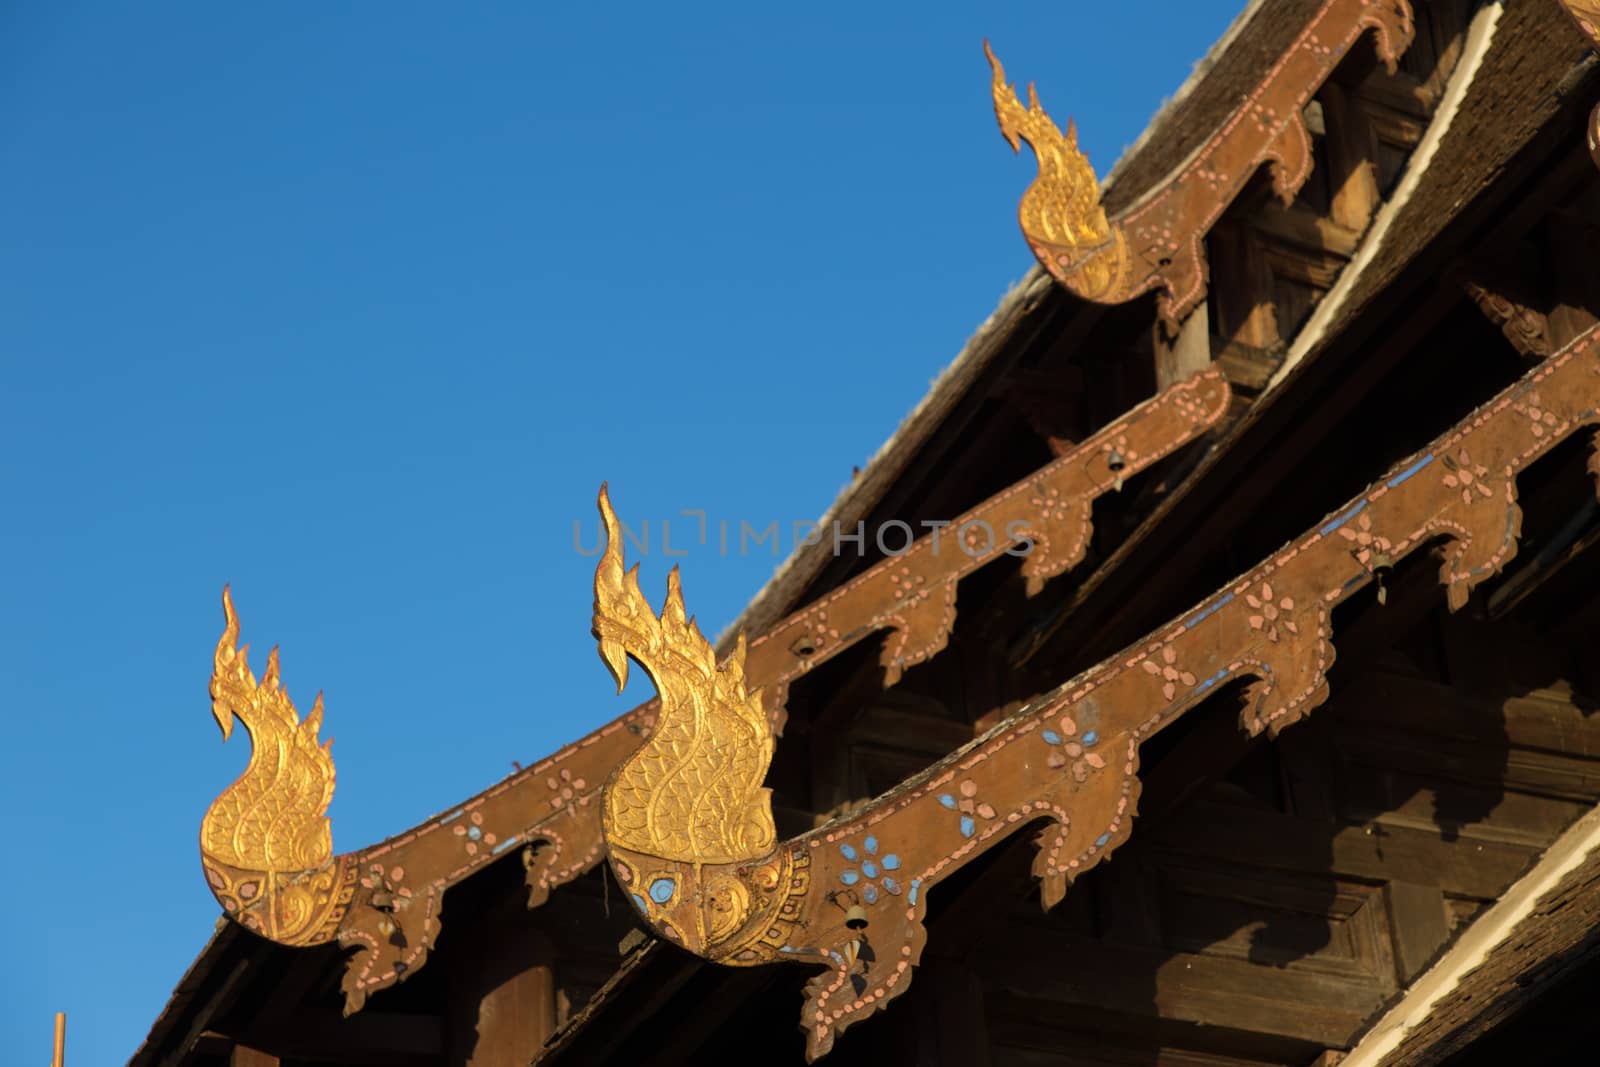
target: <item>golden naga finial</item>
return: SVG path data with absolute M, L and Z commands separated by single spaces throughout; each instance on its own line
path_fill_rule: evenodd
M 685 612 L 677 567 L 669 573 L 667 598 L 660 616 L 655 615 L 638 587 L 638 567 L 625 571 L 620 527 L 603 485 L 598 501 L 608 540 L 596 572 L 593 626 L 601 657 L 622 691 L 631 657 L 646 669 L 661 696 L 661 710 L 649 739 L 614 772 L 604 797 L 603 820 L 607 842 L 662 859 L 702 863 L 738 862 L 768 852 L 776 838 L 768 790 L 761 786 L 774 750 L 774 738 L 758 691 L 748 690 L 744 674 L 745 642 L 742 633 L 731 657 L 719 668 L 713 648 Z
M 211 686 L 213 713 L 226 741 L 236 720 L 243 723 L 251 738 L 251 755 L 243 774 L 211 804 L 201 824 L 201 857 L 212 889 L 228 914 L 276 941 L 291 944 L 312 940 L 331 905 L 333 855 L 330 824 L 326 814 L 334 790 L 335 770 L 328 742 L 317 740 L 323 712 L 320 693 L 303 721 L 280 684 L 277 649 L 269 653 L 265 673 L 258 684 L 247 663 L 248 646 L 238 647 L 239 624 L 227 587 L 222 595 L 226 624 L 215 653 Z
M 1100 187 L 1092 167 L 1078 147 L 1075 126 L 1070 119 L 1064 136 L 1041 106 L 1034 86 L 1029 83 L 1027 108 L 1022 105 L 1013 87 L 1006 83 L 1004 69 L 986 39 L 984 46 L 992 71 L 992 92 L 996 115 L 1004 138 L 1018 153 L 1024 141 L 1034 150 L 1040 172 L 1024 194 L 1019 207 L 1020 224 L 1039 261 L 1062 283 L 1083 299 L 1096 300 L 1110 291 L 1127 264 L 1128 252 L 1120 229 L 1111 225 L 1100 202 Z
M 758 691 L 749 690 L 744 673 L 746 646 L 742 633 L 732 654 L 719 668 L 713 648 L 686 614 L 676 567 L 669 576 L 667 601 L 658 617 L 638 589 L 637 567 L 624 571 L 621 529 L 603 485 L 598 500 L 608 540 L 596 572 L 593 629 L 602 658 L 621 689 L 630 657 L 646 669 L 660 696 L 659 712 L 644 744 L 616 768 L 605 786 L 601 823 L 612 869 L 645 920 L 664 936 L 705 957 L 745 965 L 774 959 L 788 927 L 778 919 L 787 894 L 804 892 L 805 875 L 792 856 L 774 850 L 776 835 L 769 790 L 761 786 L 774 750 L 774 737 Z

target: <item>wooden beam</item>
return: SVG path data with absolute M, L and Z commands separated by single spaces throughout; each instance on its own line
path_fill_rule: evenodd
M 286 1059 L 316 1063 L 357 1063 L 395 1067 L 436 1067 L 444 1051 L 443 1028 L 440 1020 L 432 1016 L 377 1012 L 369 1009 L 349 1017 L 302 1021 L 270 1030 L 252 1029 L 224 1033 L 240 1045 L 253 1050 L 269 1050 L 274 1055 Z
M 1259 240 L 1252 236 L 1248 228 L 1234 221 L 1214 226 L 1208 242 L 1212 281 L 1212 299 L 1216 313 L 1218 332 L 1226 341 L 1236 341 L 1260 349 L 1271 349 L 1281 344 L 1273 295 L 1273 277 Z
M 230 1067 L 279 1067 L 281 1061 L 279 1057 L 273 1054 L 250 1048 L 241 1044 L 236 1044 L 233 1048 L 229 1058 Z
M 1370 223 L 1382 199 L 1377 178 L 1377 135 L 1364 110 L 1337 81 L 1329 81 L 1319 95 L 1328 132 L 1324 140 L 1330 171 L 1328 177 L 1331 196 L 1329 215 L 1332 222 L 1359 237 Z M 1353 245 L 1346 254 L 1354 254 Z
M 1264 967 L 1245 960 L 1162 950 L 1114 946 L 1031 928 L 972 960 L 989 991 L 1013 991 L 1027 996 L 1098 1009 L 1229 1028 L 1337 1047 L 1346 1046 L 1387 996 L 1379 981 L 1313 973 L 1305 970 Z
M 469 933 L 467 940 L 452 947 L 447 1062 L 453 1067 L 489 1067 L 509 1063 L 529 1063 L 542 1048 L 555 1029 L 556 997 L 553 969 L 554 955 L 549 939 L 533 925 L 531 917 L 519 906 L 515 912 L 496 921 L 494 911 Z
M 1156 327 L 1155 348 L 1155 370 L 1158 389 L 1164 389 L 1206 369 L 1211 363 L 1208 304 L 1202 300 L 1184 321 L 1176 338 L 1166 339 L 1158 322 Z
M 1542 859 L 1459 937 L 1453 945 L 1360 1040 L 1340 1067 L 1407 1067 L 1444 1060 L 1539 995 L 1543 987 L 1598 951 L 1592 934 L 1600 922 L 1600 808 L 1583 816 L 1551 846 Z

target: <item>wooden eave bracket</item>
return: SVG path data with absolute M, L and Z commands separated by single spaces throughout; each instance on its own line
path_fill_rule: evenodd
M 1597 324 L 1317 525 L 1207 600 L 992 728 L 984 736 L 904 783 L 856 814 L 777 845 L 770 855 L 730 865 L 679 868 L 673 901 L 698 901 L 725 921 L 730 883 L 773 868 L 794 872 L 766 913 L 750 910 L 749 925 L 720 941 L 706 957 L 735 964 L 784 959 L 825 968 L 808 984 L 801 1019 L 810 1060 L 828 1053 L 840 1031 L 880 1010 L 908 987 L 925 945 L 927 893 L 974 858 L 1024 829 L 1038 830 L 1034 867 L 1045 908 L 1060 902 L 1070 884 L 1129 838 L 1140 794 L 1139 745 L 1228 683 L 1244 682 L 1243 730 L 1273 735 L 1308 715 L 1328 694 L 1327 671 L 1333 660 L 1332 609 L 1412 552 L 1439 545 L 1447 606 L 1458 611 L 1476 586 L 1498 573 L 1516 552 L 1521 522 L 1516 477 L 1561 442 L 1600 421 L 1600 330 Z M 774 891 L 758 879 L 744 887 L 749 901 Z
M 1003 68 L 990 52 L 996 113 L 1003 133 L 1014 147 L 1027 140 L 1039 158 L 1040 174 L 1024 194 L 1018 213 L 1025 236 L 1038 261 L 1060 284 L 1083 299 L 1106 304 L 1121 303 L 1156 289 L 1160 314 L 1172 334 L 1206 293 L 1208 274 L 1203 240 L 1262 165 L 1270 166 L 1274 192 L 1286 206 L 1292 202 L 1312 170 L 1312 141 L 1306 118 L 1308 106 L 1352 46 L 1369 30 L 1375 34 L 1378 55 L 1392 74 L 1415 32 L 1408 0 L 1327 0 L 1239 106 L 1195 153 L 1163 183 L 1109 220 L 1104 214 L 1093 173 L 1079 150 L 1071 124 L 1064 137 L 1044 112 L 1030 86 L 1027 108 L 1005 82 Z
M 541 906 L 553 889 L 588 872 L 604 855 L 599 799 L 606 777 L 651 734 L 659 705 L 652 700 L 433 819 L 365 850 L 336 855 L 305 870 L 243 870 L 206 858 L 209 883 L 231 919 L 269 939 L 294 946 L 336 942 L 351 950 L 343 982 L 346 1014 L 358 1012 L 372 993 L 403 980 L 423 966 L 440 930 L 443 891 L 514 849 L 522 854 L 531 907 Z M 786 692 L 790 682 L 864 640 L 887 632 L 881 659 L 887 685 L 944 648 L 954 621 L 960 579 L 1005 554 L 1026 555 L 1021 568 L 1030 595 L 1083 559 L 1090 536 L 1093 500 L 1217 426 L 1229 408 L 1230 388 L 1220 371 L 1209 369 L 1141 404 L 1032 474 L 777 624 L 749 642 L 747 670 L 751 685 L 764 687 L 764 703 L 775 729 L 781 729 Z M 240 816 L 223 797 L 213 810 L 220 813 L 219 832 Z M 262 685 L 277 693 L 275 658 Z M 886 543 L 898 549 L 905 540 L 896 532 Z

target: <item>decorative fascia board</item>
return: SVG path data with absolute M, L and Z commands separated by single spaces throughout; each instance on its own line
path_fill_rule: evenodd
M 801 1023 L 810 1060 L 828 1052 L 837 1034 L 906 990 L 924 947 L 927 892 L 983 852 L 1025 828 L 1040 829 L 1034 868 L 1047 909 L 1060 901 L 1073 880 L 1108 857 L 1129 836 L 1140 790 L 1139 745 L 1226 683 L 1246 680 L 1243 729 L 1274 734 L 1302 718 L 1325 700 L 1334 652 L 1330 624 L 1332 609 L 1402 558 L 1431 542 L 1444 546 L 1440 576 L 1452 611 L 1513 556 L 1520 529 L 1516 476 L 1564 439 L 1600 421 L 1600 327 L 1594 327 L 1311 530 L 1190 611 L 994 727 L 986 734 L 845 820 L 725 862 L 707 862 L 681 827 L 716 815 L 693 783 L 716 780 L 705 741 L 728 735 L 729 709 L 744 698 L 730 682 L 673 669 L 657 679 L 669 699 L 661 714 L 663 742 L 623 762 L 608 785 L 605 802 L 610 863 L 645 921 L 661 936 L 728 966 L 790 961 L 823 968 L 808 984 Z M 758 737 L 738 749 L 741 779 L 760 781 Z M 597 575 L 596 632 L 606 633 L 613 600 L 601 594 Z M 652 836 L 613 830 L 654 821 Z
M 656 731 L 657 701 L 648 702 L 549 757 L 403 834 L 357 852 L 333 855 L 327 813 L 335 771 L 326 744 L 318 742 L 321 700 L 303 723 L 279 685 L 276 651 L 259 686 L 236 645 L 238 623 L 225 592 L 226 629 L 218 646 L 212 689 L 214 711 L 226 737 L 234 721 L 243 721 L 252 738 L 251 761 L 240 778 L 217 798 L 202 821 L 202 860 L 209 886 L 228 916 L 261 936 L 289 946 L 337 942 L 353 950 L 343 982 L 347 1014 L 360 1010 L 370 993 L 396 983 L 421 966 L 439 934 L 442 892 L 514 848 L 522 848 L 532 908 L 542 904 L 552 889 L 592 869 L 604 851 L 598 795 L 607 776 Z M 960 579 L 1005 554 L 1021 555 L 1029 594 L 1082 560 L 1088 543 L 1093 500 L 1216 426 L 1228 408 L 1231 393 L 1221 372 L 1213 368 L 1148 400 L 1041 469 L 778 624 L 748 645 L 749 684 L 763 687 L 762 703 L 774 731 L 781 731 L 785 695 L 790 682 L 869 637 L 888 632 L 881 659 L 888 684 L 944 647 L 953 624 Z
M 1597 50 L 1600 50 L 1600 0 L 1559 0 Z M 1587 132 L 1588 147 L 1597 167 L 1600 167 L 1600 105 L 1596 105 L 1590 116 Z
M 1285 205 L 1291 203 L 1312 170 L 1312 145 L 1302 112 L 1354 44 L 1369 29 L 1375 32 L 1378 55 L 1392 74 L 1414 35 L 1412 12 L 1407 0 L 1328 0 L 1228 119 L 1169 178 L 1110 220 L 1100 204 L 1100 189 L 1091 166 L 1078 147 L 1072 122 L 1064 136 L 1042 108 L 1031 84 L 1027 108 L 1007 84 L 1002 66 L 985 43 L 992 69 L 992 93 L 1001 131 L 1016 152 L 1024 140 L 1034 149 L 1040 173 L 1023 195 L 1018 212 L 1022 230 L 1038 261 L 1060 284 L 1084 300 L 1105 304 L 1120 304 L 1154 288 L 1160 291 L 1158 304 L 1162 318 L 1173 330 L 1205 295 L 1208 274 L 1203 245 L 1206 235 L 1261 165 L 1270 163 L 1274 190 Z

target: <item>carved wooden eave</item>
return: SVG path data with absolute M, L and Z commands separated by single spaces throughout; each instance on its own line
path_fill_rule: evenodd
M 1079 150 L 1071 123 L 1064 136 L 1045 113 L 1030 85 L 1028 105 L 1021 104 L 992 51 L 993 93 L 1000 130 L 1016 151 L 1025 140 L 1039 159 L 1040 175 L 1024 194 L 1019 211 L 1021 227 L 1038 261 L 1067 289 L 1085 300 L 1115 304 L 1157 288 L 1161 315 L 1173 331 L 1205 295 L 1208 271 L 1204 243 L 1209 231 L 1262 165 L 1271 165 L 1274 192 L 1288 206 L 1312 171 L 1312 143 L 1303 112 L 1357 39 L 1372 30 L 1378 54 L 1392 73 L 1413 36 L 1412 11 L 1406 0 L 1327 0 L 1244 100 L 1182 165 L 1136 202 L 1108 219 L 1092 169 Z
M 1366 392 L 1463 297 L 1460 274 L 1452 269 L 1466 250 L 1519 237 L 1576 178 L 1571 168 L 1550 168 L 1551 153 L 1567 153 L 1572 140 L 1556 123 L 1580 85 L 1582 49 L 1558 3 L 1481 7 L 1472 25 L 1476 40 L 1451 77 L 1449 125 L 1430 130 L 1396 198 L 1384 206 L 1357 255 L 1292 344 L 1276 381 L 1229 430 L 1203 463 L 1072 593 L 1072 602 L 1016 653 L 1018 666 L 1047 658 L 1064 647 L 1103 657 L 1148 623 L 1151 574 L 1193 571 L 1240 529 L 1240 521 L 1287 482 L 1341 420 L 1352 417 Z M 1520 153 L 1542 178 L 1531 195 L 1498 178 L 1518 163 Z M 1205 591 L 1177 579 L 1171 593 L 1191 599 Z M 1249 484 L 1240 483 L 1241 463 L 1249 470 Z
M 343 984 L 347 1012 L 357 1012 L 373 992 L 401 981 L 423 965 L 439 934 L 442 893 L 514 848 L 522 850 L 532 908 L 544 903 L 551 890 L 594 868 L 603 848 L 597 797 L 607 776 L 653 734 L 657 706 L 649 702 L 431 820 L 367 849 L 334 856 L 324 815 L 333 789 L 333 763 L 317 740 L 321 701 L 302 723 L 279 685 L 276 650 L 259 687 L 245 664 L 232 605 L 225 597 L 226 627 L 218 649 L 212 696 L 225 736 L 236 716 L 251 731 L 252 764 L 207 812 L 201 846 L 208 883 L 228 916 L 265 938 L 296 947 L 335 942 L 351 950 Z M 1004 555 L 1025 555 L 1022 569 L 1030 595 L 1084 558 L 1093 501 L 1216 426 L 1228 408 L 1230 389 L 1220 372 L 1211 369 L 1137 407 L 1044 467 L 771 628 L 748 644 L 748 674 L 779 730 L 789 683 L 868 638 L 888 633 L 880 659 L 887 684 L 943 649 L 954 620 L 960 579 Z
M 1313 528 L 1196 607 L 992 728 L 985 735 L 857 813 L 759 853 L 716 864 L 611 844 L 611 862 L 648 923 L 711 960 L 736 966 L 791 960 L 824 968 L 807 986 L 801 1024 L 810 1060 L 828 1053 L 837 1034 L 905 992 L 925 945 L 927 894 L 974 858 L 1025 828 L 1042 827 L 1034 866 L 1046 908 L 1059 902 L 1071 882 L 1106 858 L 1129 838 L 1140 792 L 1139 746 L 1225 684 L 1248 680 L 1241 726 L 1250 733 L 1276 733 L 1304 718 L 1327 697 L 1327 670 L 1334 657 L 1331 610 L 1419 549 L 1438 545 L 1447 604 L 1453 611 L 1515 555 L 1521 522 L 1516 477 L 1556 445 L 1600 421 L 1600 330 L 1597 325 Z M 695 700 L 695 721 L 679 721 L 688 734 L 716 729 L 717 703 Z M 654 804 L 648 784 L 633 794 L 608 794 L 608 805 Z M 606 607 L 597 593 L 597 628 Z
M 1017 637 L 1018 668 L 1041 672 L 1026 693 L 1095 662 L 1237 571 L 1239 559 L 1251 559 L 1305 525 L 1306 515 L 1272 528 L 1271 542 L 1255 546 L 1214 574 L 1206 568 L 1257 520 L 1262 500 L 1285 494 L 1310 450 L 1343 451 L 1350 435 L 1328 429 L 1367 399 L 1381 368 L 1405 357 L 1439 320 L 1439 300 L 1428 285 L 1479 245 L 1478 233 L 1527 214 L 1553 182 L 1528 183 L 1529 166 L 1555 160 L 1528 147 L 1560 133 L 1565 144 L 1575 143 L 1562 116 L 1578 96 L 1586 113 L 1594 80 L 1578 81 L 1570 61 L 1582 39 L 1556 4 L 1507 4 L 1495 39 L 1457 64 L 1442 43 L 1458 39 L 1466 5 L 1416 4 L 1419 33 L 1399 80 L 1341 72 L 1331 81 L 1372 113 L 1358 117 L 1377 126 L 1388 175 L 1402 167 L 1400 183 L 1371 225 L 1329 229 L 1306 202 L 1331 169 L 1319 160 L 1340 124 L 1332 107 L 1310 113 L 1309 128 L 1319 155 L 1312 179 L 1290 213 L 1253 195 L 1242 198 L 1214 230 L 1280 234 L 1292 225 L 1296 241 L 1313 231 L 1335 233 L 1337 246 L 1313 255 L 1350 265 L 1339 271 L 1296 261 L 1294 271 L 1322 271 L 1310 284 L 1324 296 L 1297 336 L 1284 330 L 1277 348 L 1246 349 L 1226 322 L 1226 286 L 1239 264 L 1212 261 L 1212 355 L 1236 385 L 1234 414 L 1247 410 L 1197 470 L 1167 466 L 1158 477 L 1163 490 L 1136 508 L 1131 492 L 1103 502 L 1095 518 L 1103 533 L 1079 581 L 1053 584 L 1029 605 L 1030 629 L 996 630 Z M 1148 338 L 1149 313 L 1142 302 L 1117 307 L 1081 302 L 1036 266 L 1006 297 L 886 444 L 847 485 L 822 521 L 852 530 L 863 520 L 872 530 L 893 517 L 912 521 L 955 514 L 996 493 L 1024 467 L 1012 467 L 990 481 L 952 478 L 962 465 L 957 449 L 982 462 L 1010 455 L 1045 462 L 1026 425 L 994 414 L 1019 365 L 1047 378 L 1091 416 L 1090 428 L 1151 392 L 1142 380 L 1129 392 L 1085 359 L 1105 351 L 1150 356 L 1116 337 L 1138 331 Z M 161 1062 L 205 1031 L 239 1032 L 250 1027 L 285 1028 L 301 1001 L 288 985 L 305 990 L 327 986 L 345 965 L 338 942 L 288 952 L 226 921 L 157 1024 L 136 1062 Z M 568 1047 L 566 1062 L 606 1062 L 591 1055 L 595 1040 L 616 1042 L 615 1034 L 627 1030 L 648 1046 L 657 1036 L 646 1023 L 668 984 L 684 982 L 683 967 L 699 966 L 697 982 L 746 993 L 761 972 L 707 966 L 654 941 L 627 951 L 614 975 L 613 925 L 600 922 L 603 882 L 598 873 L 565 888 L 529 920 L 546 925 L 586 915 L 583 967 L 597 969 L 561 987 L 571 991 L 573 1014 L 563 1013 L 552 1055 Z M 1253 4 L 1106 180 L 1102 200 L 1110 217 L 1118 217 L 1141 192 L 1160 185 L 1216 125 L 1300 27 L 1283 25 L 1285 10 L 1299 23 L 1319 0 Z M 738 628 L 759 635 L 859 575 L 864 565 L 838 560 L 826 544 L 799 549 L 749 606 L 720 648 L 726 653 Z M 347 1022 L 363 1025 L 394 1002 L 415 1003 L 423 1013 L 438 1006 L 426 1001 L 455 959 L 454 934 L 479 916 L 458 924 L 454 919 L 426 980 L 392 991 Z M 489 883 L 520 909 L 517 861 L 496 866 L 480 855 L 452 884 L 451 902 L 465 907 Z M 986 875 L 961 897 L 960 916 L 987 918 L 991 901 L 1011 889 Z M 1448 130 L 1432 114 L 1437 92 L 1446 78 L 1462 98 Z M 294 979 L 270 997 L 284 1012 L 239 1008 L 288 969 Z M 1280 324 L 1300 321 L 1280 285 L 1260 299 Z M 540 766 L 515 779 L 540 804 L 553 800 Z M 985 618 L 982 589 L 975 585 L 962 593 L 965 619 Z M 1086 428 L 1059 429 L 1046 418 L 1035 427 L 1037 434 L 1081 440 Z M 408 938 L 420 915 L 416 893 L 404 905 L 402 934 Z M 1456 21 L 1432 27 L 1433 43 L 1442 47 L 1432 76 L 1428 71 L 1428 19 Z M 601 741 L 626 755 L 638 745 L 637 735 Z M 1383 105 L 1407 94 L 1417 104 L 1400 115 Z M 1314 513 L 1354 487 L 1346 485 L 1313 501 Z M 719 1000 L 702 1008 L 706 1019 L 730 1019 Z M 1150 803 L 1161 783 L 1148 779 L 1145 831 L 1152 829 Z M 1343 648 L 1345 666 L 1358 659 L 1353 628 Z M 1137 840 L 1108 871 L 1125 870 L 1140 845 Z M 963 650 L 959 633 L 954 650 L 929 668 L 943 670 Z M 810 692 L 797 691 L 796 715 L 810 715 Z M 1490 358 L 1500 339 L 1490 336 L 1472 354 Z M 957 916 L 934 939 L 948 950 Z M 700 1007 L 681 1029 L 705 1031 Z M 793 815 L 833 810 L 833 797 Z M 873 1026 L 851 1041 L 872 1043 L 881 1027 Z M 1028 844 L 1018 838 L 1009 851 L 1025 861 Z M 409 861 L 400 864 L 408 882 L 418 877 Z M 593 816 L 595 779 L 585 778 Z M 919 995 L 938 985 L 922 975 Z M 1407 309 L 1402 320 L 1391 316 L 1395 304 Z M 1259 402 L 1248 408 L 1254 391 L 1266 388 Z M 921 682 L 914 676 L 899 688 L 916 689 Z M 466 841 L 445 840 L 464 854 Z M 610 911 L 620 914 L 613 885 Z M 457 817 L 464 838 L 472 827 Z M 1124 532 L 1143 519 L 1131 539 Z M 1488 4 L 1478 14 L 1501 11 Z M 375 908 L 367 919 L 383 921 Z

